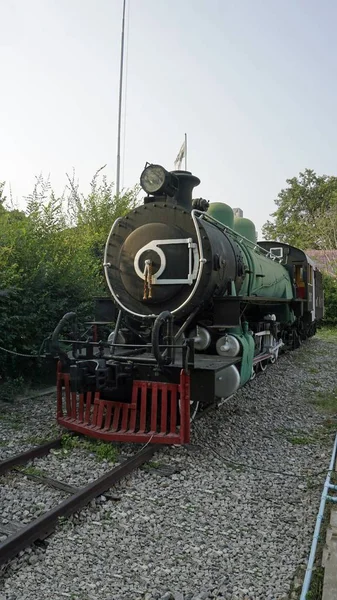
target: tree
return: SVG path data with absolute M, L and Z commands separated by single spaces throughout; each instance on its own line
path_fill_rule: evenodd
M 324 319 L 324 323 L 331 325 L 337 325 L 337 282 L 336 277 L 323 273 L 324 298 L 325 312 Z
M 275 240 L 305 249 L 321 249 L 328 250 L 337 248 L 337 176 L 317 175 L 313 170 L 307 169 L 296 177 L 287 180 L 288 187 L 281 190 L 275 202 L 277 209 L 272 215 L 274 222 L 267 221 L 262 230 L 265 239 Z
M 97 170 L 90 183 L 90 193 L 86 196 L 79 192 L 79 186 L 75 182 L 74 173 L 71 179 L 67 174 L 69 186 L 68 188 L 70 192 L 66 200 L 67 208 L 67 212 L 69 216 L 69 225 L 79 229 L 85 234 L 85 238 L 89 241 L 93 255 L 102 260 L 106 241 L 112 225 L 116 219 L 124 215 L 135 207 L 137 203 L 137 198 L 139 191 L 139 185 L 118 195 L 114 193 L 114 184 L 108 181 L 104 174 L 100 180 L 101 171 L 106 167 L 104 166 Z

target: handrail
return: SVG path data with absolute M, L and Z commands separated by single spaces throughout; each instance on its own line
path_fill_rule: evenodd
M 200 220 L 209 220 L 210 223 L 227 232 L 231 234 L 239 243 L 243 242 L 251 247 L 254 251 L 258 251 L 265 254 L 267 257 L 274 261 L 277 260 L 282 260 L 277 257 L 271 257 L 271 251 L 267 250 L 258 244 L 253 242 L 241 234 L 240 234 L 228 226 L 222 223 L 206 212 L 196 211 L 200 213 L 199 216 Z
M 313 568 L 319 536 L 321 525 L 324 515 L 326 500 L 336 501 L 336 499 L 328 495 L 329 490 L 336 488 L 330 482 L 331 478 L 331 474 L 334 470 L 336 460 L 337 448 L 337 433 L 336 435 L 331 458 L 329 468 L 324 485 L 321 497 L 321 500 L 315 526 L 311 548 L 306 571 L 301 593 L 300 600 L 307 600 L 307 594 L 308 594 L 312 576 Z

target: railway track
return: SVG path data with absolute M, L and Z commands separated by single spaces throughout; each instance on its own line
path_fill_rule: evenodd
M 150 460 L 157 448 L 151 444 L 143 448 L 133 456 L 107 472 L 87 485 L 78 488 L 48 477 L 32 475 L 28 475 L 29 478 L 50 487 L 58 488 L 70 495 L 57 505 L 29 523 L 21 526 L 16 523 L 0 524 L 0 533 L 8 536 L 0 545 L 0 566 L 14 557 L 20 552 L 38 540 L 43 540 L 54 531 L 61 517 L 68 517 L 86 506 L 90 501 L 106 492 L 111 487 L 142 465 Z M 62 436 L 42 445 L 37 446 L 25 452 L 16 455 L 0 462 L 0 476 L 4 475 L 27 463 L 31 460 L 45 456 L 53 449 L 60 448 L 62 444 Z

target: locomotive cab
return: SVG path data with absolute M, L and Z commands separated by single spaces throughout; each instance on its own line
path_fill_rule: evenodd
M 306 337 L 312 334 L 316 329 L 316 321 L 321 319 L 322 315 L 320 311 L 316 312 L 316 307 L 319 309 L 318 305 L 323 304 L 323 297 L 322 285 L 319 276 L 320 274 L 315 264 L 302 250 L 283 243 L 276 246 L 275 242 L 263 241 L 258 244 L 269 251 L 271 256 L 275 256 L 278 251 L 284 265 L 285 265 L 291 275 L 292 279 L 294 300 L 294 313 L 301 323 L 302 336 Z

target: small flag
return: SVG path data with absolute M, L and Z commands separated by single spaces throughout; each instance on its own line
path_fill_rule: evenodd
M 186 155 L 186 137 L 185 135 L 185 139 L 179 151 L 175 161 L 174 164 L 174 166 L 176 170 L 180 170 L 181 168 L 182 162 L 184 158 Z

